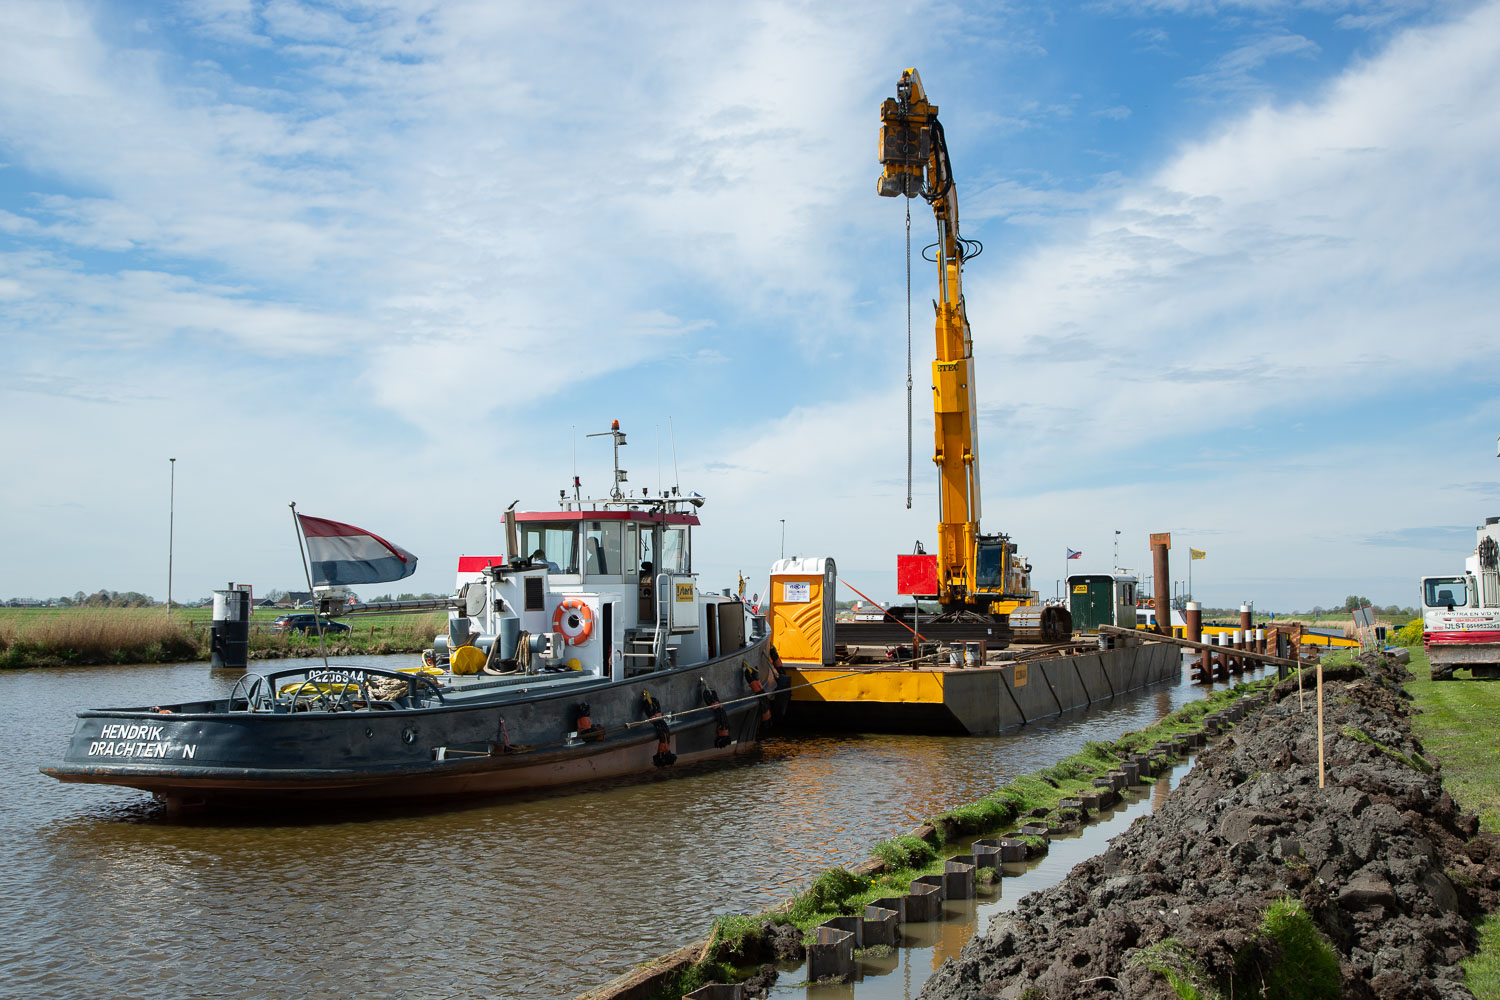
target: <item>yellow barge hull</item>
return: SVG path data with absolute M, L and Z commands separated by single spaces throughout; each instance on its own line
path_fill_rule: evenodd
M 792 724 L 828 728 L 973 735 L 993 733 L 1110 699 L 1122 693 L 1178 677 L 1183 667 L 1179 650 L 1162 643 L 1149 643 L 1013 663 L 997 663 L 979 667 L 845 667 L 788 662 L 784 665 L 793 684 L 787 718 Z

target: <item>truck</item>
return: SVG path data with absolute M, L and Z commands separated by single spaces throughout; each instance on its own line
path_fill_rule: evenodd
M 1476 527 L 1476 546 L 1466 559 L 1463 573 L 1440 576 L 1425 576 L 1421 579 L 1423 628 L 1423 644 L 1430 660 L 1432 680 L 1450 680 L 1457 668 L 1468 668 L 1474 677 L 1500 677 L 1500 516 L 1486 518 L 1484 523 Z

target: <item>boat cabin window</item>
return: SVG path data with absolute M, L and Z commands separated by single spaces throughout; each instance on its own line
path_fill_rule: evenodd
M 633 578 L 639 573 L 640 560 L 638 556 L 639 530 L 635 523 L 624 523 L 623 528 L 623 546 L 622 551 L 623 559 L 621 571 L 626 577 Z
M 1429 607 L 1445 608 L 1451 605 L 1455 607 L 1463 607 L 1468 605 L 1468 597 L 1466 584 L 1464 578 L 1429 578 L 1424 580 L 1424 604 Z
M 687 573 L 691 571 L 689 544 L 689 529 L 685 526 L 666 528 L 663 533 L 662 555 L 660 571 L 672 573 Z
M 642 576 L 653 579 L 660 570 L 656 565 L 653 541 L 654 531 L 648 527 L 644 527 L 639 533 L 639 546 L 636 563 Z
M 619 575 L 624 571 L 622 565 L 622 524 L 617 521 L 586 521 L 584 536 L 584 573 L 600 575 Z
M 544 561 L 552 572 L 579 573 L 576 547 L 577 529 L 575 524 L 552 524 L 538 523 L 521 525 L 521 550 L 537 561 Z

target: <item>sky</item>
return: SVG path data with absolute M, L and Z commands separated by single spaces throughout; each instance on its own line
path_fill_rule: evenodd
M 1012 535 L 1046 597 L 1066 572 L 1149 571 L 1148 533 L 1171 531 L 1174 582 L 1189 573 L 1203 603 L 1294 610 L 1365 595 L 1380 604 L 1416 604 L 1419 575 L 1458 571 L 1485 516 L 1500 514 L 1500 280 L 1500 2 L 1115 0 L 1069 5 L 930 2 L 692 4 L 198 0 L 137 3 L 11 2 L 0 5 L 0 563 L 0 598 L 129 589 L 165 598 L 170 559 L 174 599 L 192 601 L 231 581 L 298 590 L 302 573 L 289 507 L 367 527 L 420 556 L 417 574 L 384 590 L 449 591 L 458 555 L 501 552 L 503 508 L 551 509 L 577 470 L 587 495 L 608 492 L 610 420 L 629 434 L 621 459 L 634 488 L 680 487 L 708 497 L 694 545 L 703 587 L 764 586 L 771 562 L 784 555 L 833 556 L 846 583 L 881 601 L 894 597 L 894 556 L 937 536 L 930 383 L 933 215 L 920 198 L 912 207 L 913 504 L 907 509 L 907 294 L 904 202 L 876 196 L 878 108 L 907 66 L 917 67 L 947 131 L 964 235 L 985 245 L 963 274 L 975 353 L 983 530 Z

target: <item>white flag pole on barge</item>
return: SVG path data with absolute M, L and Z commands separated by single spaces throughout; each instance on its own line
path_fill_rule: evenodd
M 304 567 L 305 576 L 309 589 L 310 600 L 315 596 L 306 551 L 306 547 L 301 520 L 297 513 L 295 502 L 291 502 L 290 505 L 299 544 L 299 549 Z M 323 622 L 317 619 L 315 611 L 320 651 L 326 670 L 329 666 L 327 658 Z

